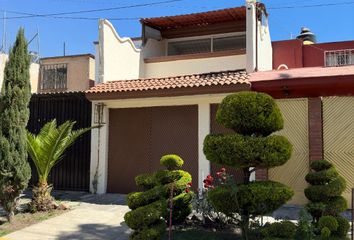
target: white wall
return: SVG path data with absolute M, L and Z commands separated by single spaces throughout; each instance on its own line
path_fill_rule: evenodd
M 246 0 L 246 7 L 247 11 L 246 16 L 246 44 L 247 60 L 246 69 L 249 74 L 257 70 L 260 71 L 272 70 L 272 48 L 270 35 L 269 30 L 268 21 L 268 17 L 263 14 L 263 23 L 257 20 L 256 19 L 256 0 Z
M 241 69 L 245 69 L 246 65 L 246 55 L 233 55 L 229 56 L 226 56 L 210 58 L 191 59 L 181 60 L 150 63 L 145 64 L 145 78 L 160 77 L 164 77 L 184 75 L 190 74 L 203 73 L 233 70 Z
M 115 80 L 119 80 L 134 79 L 139 78 L 140 72 L 140 50 L 136 48 L 133 42 L 130 38 L 121 38 L 115 30 L 111 23 L 106 20 L 99 20 L 99 46 L 100 54 L 99 59 L 102 70 L 99 74 L 102 78 L 102 82 L 105 82 Z
M 30 74 L 31 92 L 33 93 L 37 92 L 39 75 L 39 64 L 35 63 L 31 63 L 30 68 Z M 6 62 L 8 59 L 8 55 L 4 54 L 0 54 L 0 90 L 1 90 L 4 77 L 4 70 Z

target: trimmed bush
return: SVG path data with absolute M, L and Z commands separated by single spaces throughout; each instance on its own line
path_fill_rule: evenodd
M 322 229 L 326 227 L 332 232 L 332 231 L 336 231 L 338 228 L 338 223 L 335 217 L 331 216 L 324 216 L 320 218 L 318 224 L 319 229 Z
M 269 168 L 283 165 L 291 156 L 292 150 L 292 146 L 288 140 L 284 137 L 270 134 L 283 128 L 283 119 L 279 109 L 272 97 L 264 93 L 250 92 L 241 92 L 225 97 L 219 106 L 216 116 L 217 122 L 228 128 L 232 129 L 236 133 L 230 134 L 210 134 L 204 140 L 204 146 L 203 150 L 208 160 L 219 165 L 235 167 L 243 172 L 243 184 L 227 183 L 210 190 L 208 194 L 208 199 L 214 209 L 230 216 L 240 215 L 240 219 L 239 223 L 241 227 L 243 238 L 248 239 L 248 235 L 250 223 L 250 218 L 258 215 L 272 212 L 288 201 L 294 194 L 291 189 L 282 184 L 269 181 L 263 182 L 250 182 L 251 167 L 260 168 Z
M 326 227 L 325 227 L 321 229 L 321 238 L 324 239 L 328 239 L 330 237 L 331 233 L 330 229 Z
M 330 199 L 339 195 L 345 190 L 346 186 L 345 180 L 341 177 L 338 177 L 326 185 L 314 185 L 310 186 L 305 189 L 305 195 L 309 200 L 314 202 L 325 201 L 329 201 Z
M 263 226 L 265 227 L 261 229 L 261 235 L 265 238 L 272 238 L 289 239 L 293 239 L 295 235 L 296 231 L 296 225 L 293 223 L 289 221 L 284 221 L 280 222 L 277 222 Z
M 169 170 L 174 170 L 181 167 L 182 166 L 184 162 L 181 157 L 177 156 L 179 155 L 169 154 L 171 155 L 166 155 L 161 158 L 160 160 L 160 164 L 164 166 Z
M 237 193 L 232 187 L 220 187 L 210 190 L 208 194 L 208 198 L 213 206 L 216 210 L 224 213 L 229 216 L 233 215 L 235 213 L 241 213 L 242 210 L 246 210 L 253 215 L 262 215 L 270 213 L 274 211 L 289 200 L 290 200 L 294 193 L 289 187 L 278 182 L 266 181 L 261 182 L 252 182 L 247 185 L 242 184 L 237 186 Z
M 153 188 L 157 183 L 156 184 L 155 174 L 142 174 L 135 177 L 136 186 L 141 187 L 145 190 Z
M 350 228 L 350 224 L 349 224 L 348 220 L 341 216 L 337 216 L 336 218 L 338 225 L 338 226 L 337 230 L 333 232 L 334 235 L 340 238 L 345 238 L 347 235 Z
M 216 134 L 209 134 L 204 141 L 204 152 L 208 160 L 217 164 L 231 166 L 237 168 L 244 168 L 258 166 L 256 167 L 266 168 L 284 165 L 291 156 L 292 146 L 290 143 L 285 137 L 273 135 L 266 137 L 251 137 L 238 134 L 230 134 L 226 135 Z
M 151 174 L 144 174 L 140 175 L 135 178 L 137 185 L 146 189 L 142 192 L 135 192 L 128 194 L 127 201 L 129 207 L 131 211 L 125 214 L 124 218 L 128 226 L 134 230 L 133 234 L 130 237 L 130 239 L 137 240 L 153 240 L 161 239 L 166 229 L 166 224 L 168 217 L 168 199 L 173 188 L 173 223 L 182 223 L 191 211 L 191 206 L 192 192 L 186 193 L 185 191 L 187 184 L 192 181 L 191 175 L 187 172 L 181 170 L 162 170 Z M 167 155 L 171 157 L 176 155 Z M 168 156 L 164 159 L 170 159 Z M 168 165 L 170 169 L 172 165 Z
M 316 172 L 320 172 L 321 171 L 330 169 L 330 168 L 334 166 L 329 162 L 325 160 L 319 160 L 315 161 L 310 164 L 310 168 Z
M 223 100 L 219 107 L 216 117 L 217 122 L 226 127 L 232 129 L 237 133 L 244 135 L 250 135 L 254 134 L 259 135 L 266 136 L 283 128 L 283 119 L 280 110 L 272 98 L 272 97 L 264 93 L 250 92 L 245 91 L 227 96 Z
M 340 176 L 333 165 L 330 162 L 323 160 L 312 162 L 310 166 L 313 171 L 306 176 L 306 181 L 311 184 L 310 186 L 305 189 L 305 196 L 311 201 L 306 205 L 308 212 L 312 215 L 315 225 L 318 221 L 318 226 L 320 230 L 326 227 L 331 231 L 330 237 L 332 238 L 345 231 L 348 221 L 340 217 L 339 214 L 347 209 L 347 202 L 341 195 L 346 187 L 346 183 L 343 177 Z M 341 230 L 338 230 L 338 234 L 334 231 L 339 227 L 338 224 L 341 224 Z M 333 226 L 329 224 L 334 222 L 337 224 L 335 230 Z M 340 223 L 336 219 L 338 217 Z

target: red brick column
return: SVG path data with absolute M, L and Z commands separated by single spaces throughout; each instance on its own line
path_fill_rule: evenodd
M 263 181 L 268 180 L 268 170 L 266 169 L 256 169 L 255 176 L 256 180 L 259 181 Z
M 321 98 L 317 97 L 319 98 L 309 98 L 308 101 L 308 113 L 309 135 L 309 157 L 310 163 L 316 160 L 320 160 L 323 159 L 323 129 L 322 106 L 322 102 Z

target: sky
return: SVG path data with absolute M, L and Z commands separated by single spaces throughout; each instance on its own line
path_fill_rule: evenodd
M 18 30 L 21 26 L 25 28 L 25 33 L 28 40 L 32 39 L 38 31 L 40 37 L 34 39 L 29 46 L 30 50 L 35 51 L 39 50 L 41 57 L 55 56 L 62 55 L 64 42 L 66 47 L 66 55 L 90 53 L 94 53 L 93 41 L 98 39 L 98 20 L 65 19 L 49 17 L 13 18 L 26 15 L 10 12 L 16 12 L 32 14 L 46 14 L 120 7 L 150 3 L 162 2 L 167 0 L 42 0 L 0 0 L 0 17 L 6 12 L 7 19 L 6 24 L 7 47 L 12 44 Z M 330 42 L 350 40 L 354 40 L 354 0 L 263 0 L 269 12 L 269 24 L 272 41 L 295 38 L 299 34 L 301 27 L 305 26 L 311 29 L 317 36 L 318 42 Z M 125 8 L 107 11 L 65 15 L 65 17 L 106 18 L 136 18 L 165 16 L 207 11 L 240 6 L 245 4 L 245 0 L 179 0 L 177 1 L 151 6 Z M 136 37 L 141 35 L 141 27 L 139 20 L 111 20 L 120 36 Z M 0 34 L 0 39 L 3 40 L 3 20 L 1 17 Z

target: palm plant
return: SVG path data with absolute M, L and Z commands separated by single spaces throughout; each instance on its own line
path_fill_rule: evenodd
M 43 127 L 37 136 L 27 131 L 27 146 L 28 152 L 35 165 L 39 179 L 38 185 L 33 188 L 33 195 L 31 205 L 31 209 L 34 211 L 45 211 L 54 208 L 54 202 L 51 194 L 52 186 L 48 184 L 48 177 L 52 169 L 57 163 L 63 159 L 64 153 L 74 142 L 78 137 L 91 129 L 92 128 L 86 128 L 73 131 L 74 121 L 67 121 L 58 127 L 55 119 L 43 125 Z

